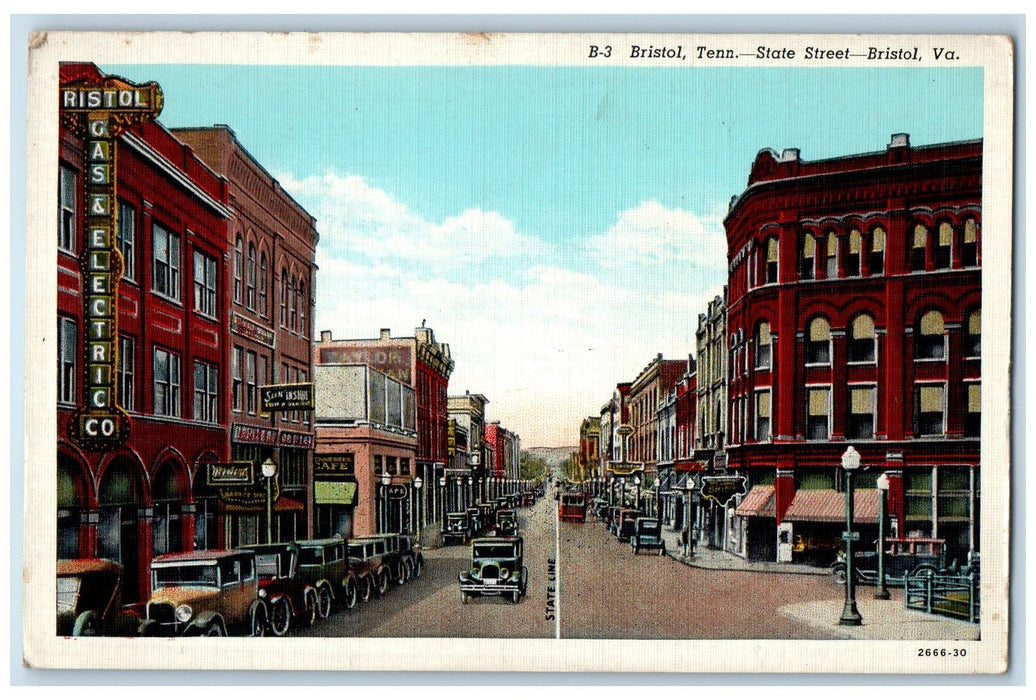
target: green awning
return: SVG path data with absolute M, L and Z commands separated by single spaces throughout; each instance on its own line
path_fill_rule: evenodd
M 338 482 L 316 481 L 314 484 L 314 499 L 316 504 L 355 505 L 357 488 L 357 482 Z

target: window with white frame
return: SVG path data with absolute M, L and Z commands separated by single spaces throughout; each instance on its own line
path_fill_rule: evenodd
M 243 402 L 242 398 L 243 382 L 243 367 L 244 363 L 243 359 L 244 349 L 238 346 L 233 347 L 232 362 L 232 407 L 234 412 L 241 412 Z
M 922 436 L 941 435 L 945 433 L 945 386 L 940 384 L 915 385 L 914 404 L 914 436 Z
M 830 231 L 827 235 L 826 240 L 826 251 L 825 270 L 827 278 L 836 278 L 838 274 L 838 260 L 837 256 L 838 250 L 838 239 L 834 231 Z
M 58 402 L 72 405 L 76 400 L 76 377 L 77 351 L 77 329 L 76 320 L 69 318 L 59 317 L 58 324 L 59 339 L 58 376 Z
M 772 360 L 772 339 L 769 322 L 761 321 L 757 327 L 755 337 L 755 367 L 758 369 L 770 369 Z
M 868 264 L 868 271 L 870 275 L 879 275 L 883 274 L 884 268 L 884 259 L 886 243 L 886 235 L 884 229 L 880 227 L 876 227 L 872 232 L 871 237 L 871 243 Z
M 136 230 L 136 211 L 133 206 L 120 200 L 118 210 L 117 233 L 117 245 L 123 259 L 123 278 L 130 281 L 136 281 L 136 241 L 137 237 Z
M 235 243 L 234 260 L 234 302 L 240 304 L 242 300 L 242 291 L 243 257 L 243 241 L 241 235 L 237 235 Z
M 68 253 L 75 254 L 76 204 L 76 174 L 74 170 L 65 166 L 60 166 L 59 173 L 58 249 Z
M 257 310 L 260 316 L 266 317 L 268 311 L 267 304 L 268 298 L 267 287 L 269 274 L 266 254 L 265 251 L 260 254 L 260 261 L 258 287 L 258 303 Z
M 967 316 L 964 343 L 964 351 L 965 357 L 981 357 L 981 314 L 980 310 L 975 310 Z
M 154 351 L 153 368 L 153 374 L 154 414 L 163 416 L 180 417 L 181 411 L 180 386 L 181 388 L 180 357 L 174 353 L 156 347 Z
M 809 324 L 805 345 L 805 364 L 810 365 L 830 365 L 831 359 L 831 340 L 830 325 L 824 317 L 816 317 Z
M 131 411 L 135 408 L 135 343 L 132 337 L 120 336 L 117 373 L 117 386 L 119 403 L 125 409 Z
M 217 262 L 215 258 L 201 251 L 194 251 L 194 310 L 202 314 L 214 318 L 217 314 Z
M 935 269 L 945 269 L 951 267 L 952 255 L 952 248 L 953 230 L 951 224 L 944 222 L 939 225 L 935 251 Z
M 778 239 L 772 237 L 767 239 L 766 244 L 766 257 L 765 282 L 769 284 L 778 282 L 778 264 L 779 260 Z
M 249 243 L 248 248 L 246 279 L 246 305 L 248 309 L 254 310 L 256 305 L 257 275 L 257 263 L 255 247 L 253 243 Z
M 978 265 L 978 225 L 975 220 L 970 218 L 965 221 L 963 236 L 963 243 L 961 253 L 961 262 L 963 266 L 972 267 Z
M 851 386 L 849 390 L 849 406 L 847 430 L 846 438 L 851 439 L 872 439 L 874 435 L 876 387 L 872 386 Z
M 857 229 L 851 229 L 849 236 L 849 247 L 846 259 L 846 275 L 852 277 L 861 275 L 862 245 L 863 245 L 861 232 Z
M 807 392 L 807 407 L 806 436 L 808 440 L 826 440 L 830 435 L 830 387 L 808 387 Z
M 855 318 L 851 324 L 848 343 L 848 362 L 853 363 L 874 363 L 876 359 L 876 333 L 873 319 L 869 315 L 861 314 Z
M 945 360 L 945 328 L 943 316 L 939 311 L 933 310 L 927 312 L 921 317 L 915 330 L 914 359 L 919 360 Z
M 201 422 L 212 423 L 218 422 L 218 368 L 214 365 L 195 359 L 194 366 L 194 419 Z
M 926 254 L 928 230 L 924 225 L 918 223 L 913 230 L 912 243 L 909 255 L 909 262 L 910 270 L 916 272 L 925 270 L 926 264 Z
M 771 435 L 771 391 L 769 390 L 755 392 L 755 439 L 761 442 L 770 439 Z
M 800 279 L 807 280 L 814 279 L 815 273 L 816 241 L 812 234 L 806 233 L 803 239 L 800 261 Z
M 257 408 L 257 393 L 258 389 L 257 374 L 257 357 L 255 351 L 246 351 L 246 391 L 247 413 L 250 415 L 255 415 Z
M 180 253 L 180 236 L 155 223 L 153 227 L 153 278 L 152 289 L 157 293 L 168 298 L 176 300 L 180 300 L 180 276 L 181 272 Z

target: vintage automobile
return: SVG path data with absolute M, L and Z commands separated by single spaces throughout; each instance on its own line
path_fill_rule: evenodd
M 467 520 L 468 518 L 469 539 L 476 536 L 483 530 L 483 524 L 480 518 L 480 510 L 476 506 L 466 509 Z
M 386 560 L 387 550 L 387 541 L 383 538 L 376 535 L 350 539 L 348 543 L 348 551 L 349 563 L 355 576 L 360 598 L 365 602 L 369 600 L 375 592 L 380 596 L 387 591 L 393 574 Z
M 415 536 L 408 534 L 402 534 L 398 536 L 397 542 L 405 574 L 405 582 L 419 578 L 423 570 L 424 562 L 422 549 Z
M 643 549 L 657 549 L 660 556 L 665 556 L 666 548 L 662 536 L 661 523 L 658 518 L 640 517 L 635 520 L 633 532 L 630 536 L 631 549 L 634 555 L 638 554 Z
M 383 563 L 390 573 L 390 579 L 395 581 L 399 585 L 403 585 L 415 577 L 415 570 L 419 576 L 420 569 L 423 565 L 423 557 L 414 538 L 407 534 L 390 533 L 371 536 L 375 538 L 383 540 L 385 544 Z
M 275 543 L 242 548 L 254 552 L 259 579 L 259 595 L 267 604 L 269 631 L 275 636 L 285 636 L 289 632 L 294 620 L 298 619 L 307 627 L 312 626 L 317 614 L 317 590 L 304 582 L 299 574 L 299 547 L 293 543 Z
M 492 502 L 481 502 L 477 504 L 480 529 L 479 530 L 480 533 L 486 533 L 492 531 L 495 526 L 495 516 L 497 505 Z
M 531 490 L 522 492 L 522 501 L 521 503 L 522 507 L 527 507 L 535 505 L 535 492 Z
M 517 535 L 519 527 L 517 515 L 513 509 L 499 509 L 496 514 L 496 524 L 494 532 L 494 536 L 513 536 Z
M 612 506 L 605 506 L 602 510 L 602 514 L 601 519 L 610 531 L 612 527 L 612 524 L 622 510 L 621 506 L 610 505 Z
M 560 521 L 579 522 L 585 522 L 586 510 L 586 499 L 584 494 L 580 492 L 569 492 L 560 494 L 558 517 Z
M 445 525 L 440 532 L 440 538 L 442 546 L 446 546 L 454 543 L 459 544 L 465 544 L 472 537 L 471 522 L 467 513 L 461 512 L 446 513 Z
M 326 619 L 331 615 L 333 603 L 337 600 L 345 610 L 354 608 L 357 602 L 359 583 L 349 560 L 348 543 L 339 536 L 327 538 L 296 541 L 299 551 L 299 576 L 306 588 L 314 593 L 315 608 L 316 616 L 322 619 Z
M 886 546 L 884 560 L 886 583 L 892 585 L 902 585 L 908 575 L 915 577 L 934 575 L 945 568 L 945 540 L 926 538 L 889 538 L 884 541 Z M 853 552 L 853 572 L 855 581 L 865 583 L 876 583 L 878 578 L 878 561 L 876 548 L 861 552 Z M 831 565 L 830 571 L 837 584 L 845 584 L 847 576 L 847 570 L 844 552 L 839 552 L 835 563 Z
M 141 621 L 139 617 L 125 612 L 121 606 L 121 597 L 124 574 L 123 567 L 119 563 L 105 559 L 66 559 L 57 561 L 56 571 L 57 635 L 62 636 L 134 636 Z
M 598 497 L 593 499 L 590 506 L 590 510 L 598 521 L 604 520 L 606 514 L 606 510 L 609 506 L 606 499 Z
M 518 603 L 527 590 L 528 580 L 528 570 L 523 564 L 523 539 L 519 537 L 493 537 L 472 540 L 469 570 L 458 573 L 462 602 L 467 603 L 471 596 L 496 595 L 509 597 L 513 603 Z
M 636 520 L 643 514 L 638 509 L 623 508 L 615 515 L 611 525 L 611 529 L 613 533 L 620 541 L 624 542 L 629 540 L 634 531 Z
M 193 552 L 161 555 L 151 562 L 151 596 L 146 606 L 146 616 L 139 629 L 141 636 L 225 636 L 231 632 L 260 637 L 265 635 L 268 617 L 266 603 L 258 596 L 259 580 L 253 552 L 233 550 L 202 550 Z

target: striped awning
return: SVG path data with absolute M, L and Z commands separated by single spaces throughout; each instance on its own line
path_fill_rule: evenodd
M 839 492 L 832 489 L 820 489 L 818 490 L 801 490 L 797 491 L 783 518 L 784 521 L 800 522 L 845 523 L 845 507 L 846 497 L 844 492 Z M 879 500 L 877 489 L 854 489 L 854 522 L 860 523 L 877 524 Z
M 773 486 L 757 485 L 752 488 L 735 510 L 736 515 L 744 517 L 750 516 L 759 517 L 776 518 L 775 490 Z

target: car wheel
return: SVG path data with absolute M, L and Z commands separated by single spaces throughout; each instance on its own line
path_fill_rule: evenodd
M 514 590 L 511 594 L 511 600 L 513 604 L 518 604 L 520 599 L 521 594 L 519 590 Z
M 358 596 L 357 588 L 355 583 L 351 578 L 345 582 L 344 589 L 344 604 L 346 609 L 350 610 L 356 607 Z
M 279 599 L 272 604 L 272 608 L 270 612 L 270 630 L 274 637 L 283 637 L 287 635 L 290 629 L 292 614 L 290 603 L 286 597 Z
M 664 545 L 659 548 L 659 556 L 665 557 L 666 553 L 666 549 Z
M 222 637 L 226 635 L 220 622 L 217 620 L 211 623 L 204 633 L 204 636 L 211 637 Z
M 423 564 L 422 559 L 419 557 L 415 559 L 413 569 L 413 579 L 419 579 L 423 568 Z
M 462 604 L 466 604 L 468 603 L 470 599 L 470 595 L 466 592 L 462 592 L 461 595 Z
M 379 596 L 384 595 L 387 591 L 389 587 L 390 576 L 388 569 L 383 569 L 378 578 L 378 586 L 377 591 Z
M 364 576 L 360 583 L 360 597 L 362 601 L 367 602 L 371 599 L 373 591 L 373 583 L 370 576 Z
M 936 569 L 929 565 L 921 565 L 912 570 L 911 576 L 915 578 L 933 578 L 938 573 Z
M 76 620 L 72 632 L 72 637 L 87 636 L 96 636 L 100 633 L 98 614 L 94 611 L 83 611 Z
M 333 597 L 330 590 L 327 586 L 323 586 L 318 589 L 317 596 L 317 614 L 322 621 L 330 617 Z
M 317 597 L 315 592 L 311 590 L 306 593 L 305 600 L 306 605 L 305 609 L 304 624 L 307 628 L 311 628 L 314 626 L 317 616 Z
M 408 569 L 408 561 L 402 560 L 398 563 L 396 575 L 396 582 L 399 587 L 403 585 L 409 580 Z
M 251 622 L 250 637 L 265 637 L 268 624 L 266 609 L 264 604 L 257 605 L 251 616 Z

